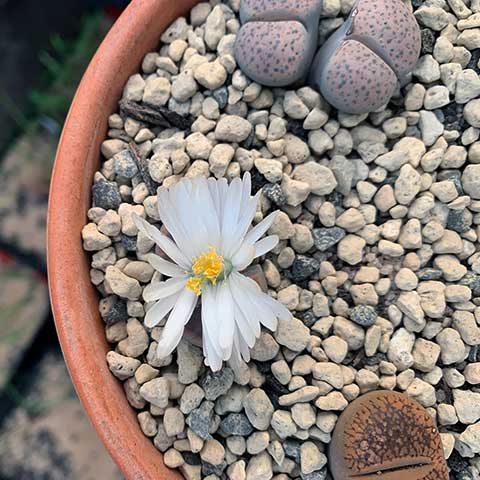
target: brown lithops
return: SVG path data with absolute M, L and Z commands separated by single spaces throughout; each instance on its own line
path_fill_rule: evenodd
M 402 394 L 389 391 L 381 391 L 366 394 L 351 404 L 342 414 L 335 429 L 329 451 L 330 465 L 334 480 L 448 480 L 448 471 L 444 457 L 440 435 L 431 417 L 421 405 Z
M 243 25 L 238 32 L 235 47 L 235 54 L 238 64 L 245 74 L 257 82 L 266 86 L 279 87 L 290 85 L 302 79 L 306 78 L 317 46 L 318 24 L 323 0 L 242 0 L 240 14 Z
M 415 18 L 401 0 L 359 0 L 343 27 L 328 39 L 315 58 L 310 77 L 310 82 L 321 91 L 327 101 L 340 110 L 350 113 L 364 113 L 376 110 L 388 101 L 393 93 L 398 82 L 404 83 L 417 61 L 420 53 L 421 43 L 420 31 Z M 357 87 L 350 90 L 350 98 L 355 98 L 355 89 L 360 96 L 356 102 L 345 100 L 345 88 L 339 88 L 342 83 L 338 78 L 347 67 L 351 67 L 349 81 Z M 368 77 L 376 77 L 377 80 L 368 95 L 362 92 Z M 363 63 L 366 71 L 355 67 Z

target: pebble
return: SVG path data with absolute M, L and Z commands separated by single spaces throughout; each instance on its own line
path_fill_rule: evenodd
M 181 383 L 186 385 L 191 384 L 198 379 L 203 363 L 203 354 L 201 349 L 182 339 L 177 348 L 178 379 Z
M 324 411 L 342 411 L 347 407 L 348 403 L 344 396 L 339 392 L 331 392 L 324 396 L 317 399 L 315 403 L 316 407 Z
M 196 82 L 192 70 L 186 69 L 174 78 L 171 87 L 171 94 L 173 98 L 179 102 L 185 102 L 195 95 L 198 89 L 198 86 Z
M 215 128 L 215 138 L 219 141 L 235 142 L 239 143 L 247 139 L 252 130 L 252 125 L 246 120 L 236 115 L 226 115 L 220 119 Z
M 206 88 L 210 90 L 214 90 L 219 88 L 225 83 L 227 76 L 227 72 L 219 61 L 213 62 L 207 62 L 200 65 L 195 69 L 194 76 L 195 80 L 201 85 Z
M 203 401 L 199 407 L 195 409 L 188 415 L 186 419 L 186 423 L 200 438 L 205 439 L 209 438 L 210 433 L 210 429 L 213 419 L 213 415 L 214 403 L 207 401 Z
M 453 396 L 454 400 L 453 402 L 459 421 L 466 425 L 472 425 L 480 419 L 480 393 L 465 390 L 453 389 Z
M 168 436 L 173 437 L 178 435 L 182 433 L 185 427 L 184 414 L 177 408 L 171 407 L 166 409 L 164 415 L 163 419 L 163 423 L 165 431 Z
M 299 320 L 295 318 L 291 320 L 278 319 L 278 328 L 275 334 L 275 338 L 278 343 L 296 352 L 300 352 L 305 349 L 310 338 L 310 330 Z
M 143 384 L 140 388 L 140 394 L 145 400 L 149 402 L 153 405 L 160 408 L 164 408 L 168 406 L 169 392 L 169 385 L 168 381 L 164 378 L 156 378 Z
M 420 371 L 425 372 L 430 372 L 434 369 L 438 359 L 440 355 L 441 347 L 435 343 L 421 338 L 420 338 L 415 341 L 413 352 L 414 368 Z
M 301 444 L 300 453 L 300 460 L 301 470 L 302 474 L 306 475 L 316 471 L 321 470 L 325 466 L 327 462 L 327 458 L 318 448 L 313 442 L 305 442 Z
M 204 442 L 204 445 L 200 453 L 200 457 L 202 461 L 214 465 L 220 465 L 224 461 L 225 455 L 225 449 L 222 444 L 218 441 L 214 439 L 209 439 Z
M 363 250 L 366 244 L 365 240 L 357 235 L 349 234 L 340 240 L 337 249 L 337 254 L 340 259 L 344 261 L 350 265 L 355 265 L 361 262 L 363 255 Z M 314 233 L 315 236 L 315 230 Z
M 271 426 L 277 435 L 282 439 L 284 439 L 293 435 L 297 432 L 297 428 L 295 424 L 289 411 L 281 410 L 276 410 L 273 414 L 271 421 Z
M 223 369 L 217 372 L 207 371 L 200 384 L 205 393 L 206 400 L 212 401 L 215 400 L 222 395 L 228 392 L 232 385 L 234 380 L 234 373 L 230 367 L 224 367 Z
M 358 306 L 351 308 L 349 312 L 349 317 L 353 322 L 364 327 L 368 327 L 374 324 L 378 317 L 377 313 L 374 308 L 368 305 L 358 305 Z
M 330 169 L 315 162 L 308 162 L 296 167 L 293 173 L 293 178 L 296 180 L 307 183 L 309 185 L 311 193 L 318 195 L 326 195 L 331 193 L 337 185 L 335 177 Z
M 436 337 L 436 341 L 441 349 L 441 358 L 444 365 L 449 365 L 454 364 L 463 360 L 465 355 L 465 347 L 459 333 L 455 330 L 451 328 L 444 328 Z
M 390 362 L 392 362 L 399 371 L 403 371 L 408 369 L 413 365 L 414 361 L 412 353 L 415 341 L 415 335 L 404 328 L 400 328 L 393 334 L 388 346 L 387 356 Z
M 319 362 L 313 367 L 312 372 L 315 379 L 326 382 L 336 389 L 341 389 L 344 385 L 344 380 L 342 370 L 340 366 L 334 363 L 324 362 Z
M 270 424 L 274 410 L 273 406 L 269 398 L 263 390 L 258 388 L 255 388 L 250 391 L 243 401 L 245 412 L 251 424 L 258 430 L 267 430 Z
M 142 291 L 140 284 L 137 280 L 126 275 L 119 269 L 113 266 L 110 266 L 106 268 L 105 280 L 112 292 L 122 298 L 126 298 L 130 300 L 134 300 L 138 299 Z
M 246 480 L 269 480 L 273 477 L 272 464 L 272 460 L 270 456 L 267 452 L 263 452 L 258 455 L 253 456 L 249 461 L 247 466 L 246 473 Z
M 89 251 L 95 251 L 102 250 L 107 247 L 111 245 L 111 239 L 107 236 L 100 232 L 97 227 L 94 223 L 89 223 L 83 227 L 82 232 L 83 246 L 84 250 Z
M 471 198 L 476 199 L 480 199 L 480 165 L 468 165 L 465 169 L 462 176 L 462 185 L 464 190 Z
M 109 351 L 106 358 L 110 371 L 120 380 L 125 380 L 133 376 L 140 365 L 140 361 L 136 359 L 121 355 L 113 351 Z

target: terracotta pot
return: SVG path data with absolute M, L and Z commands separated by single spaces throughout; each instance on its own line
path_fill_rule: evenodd
M 81 230 L 86 221 L 86 212 L 90 205 L 91 186 L 94 173 L 100 165 L 100 145 L 106 136 L 108 116 L 115 111 L 124 85 L 129 76 L 138 71 L 144 54 L 157 48 L 161 32 L 178 16 L 186 14 L 197 0 L 133 0 L 108 34 L 89 66 L 79 87 L 69 113 L 58 148 L 51 184 L 48 223 L 48 266 L 51 300 L 57 330 L 67 365 L 77 392 L 95 428 L 113 458 L 129 480 L 153 480 L 182 478 L 179 474 L 166 468 L 163 463 L 161 454 L 141 432 L 134 412 L 128 403 L 121 385 L 111 374 L 106 364 L 105 355 L 109 348 L 105 338 L 103 324 L 98 311 L 98 295 L 89 280 L 89 258 L 82 249 Z

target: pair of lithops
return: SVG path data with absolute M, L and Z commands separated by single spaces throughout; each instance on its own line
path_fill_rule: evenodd
M 322 0 L 242 0 L 240 14 L 242 25 L 238 33 L 235 48 L 236 59 L 240 67 L 251 79 L 265 86 L 278 87 L 292 86 L 306 80 L 321 92 L 325 99 L 339 110 L 350 113 L 364 113 L 374 111 L 388 102 L 399 85 L 405 84 L 419 57 L 421 46 L 420 30 L 414 16 L 402 0 L 359 0 L 344 23 L 324 44 L 318 51 L 318 28 L 322 7 Z

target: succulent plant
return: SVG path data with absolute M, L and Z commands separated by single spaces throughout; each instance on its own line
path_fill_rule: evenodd
M 420 31 L 414 15 L 401 0 L 359 0 L 343 26 L 329 38 L 316 55 L 310 75 L 310 83 L 317 87 L 328 102 L 340 110 L 351 113 L 362 113 L 374 111 L 389 101 L 398 84 L 406 82 L 419 57 L 421 45 Z
M 306 78 L 317 47 L 318 25 L 323 0 L 243 0 L 241 3 L 240 16 L 243 25 L 238 33 L 235 48 L 237 62 L 246 75 L 259 83 L 267 86 L 276 87 L 289 85 Z
M 237 62 L 245 74 L 260 84 L 273 87 L 284 87 L 305 79 L 310 71 L 309 83 L 319 90 L 328 102 L 340 110 L 350 113 L 364 113 L 374 111 L 389 101 L 399 84 L 405 84 L 420 54 L 421 42 L 420 30 L 413 14 L 401 0 L 359 0 L 342 27 L 335 32 L 320 49 L 312 62 L 317 46 L 318 24 L 322 7 L 322 0 L 242 0 L 240 11 L 242 26 L 238 33 L 235 48 Z

